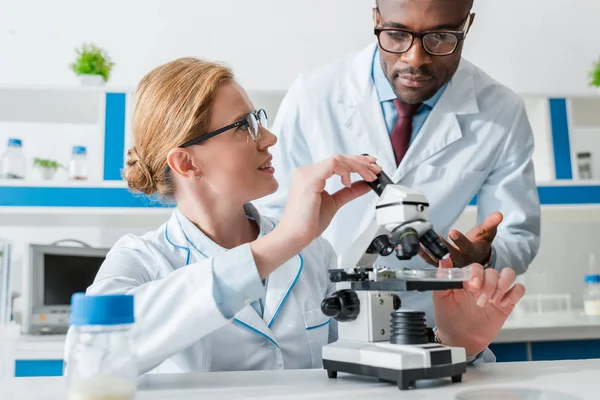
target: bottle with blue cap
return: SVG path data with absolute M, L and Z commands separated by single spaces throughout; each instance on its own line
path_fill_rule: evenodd
M 595 254 L 590 254 L 588 265 L 589 270 L 585 277 L 585 288 L 583 293 L 584 313 L 591 316 L 600 316 L 600 275 L 595 270 Z
M 68 383 L 68 400 L 129 400 L 134 399 L 137 387 L 138 369 L 129 334 L 130 330 L 134 323 L 134 297 L 130 295 L 107 295 L 91 296 L 80 293 L 72 295 L 70 323 L 77 339 L 66 363 L 65 375 Z
M 17 138 L 8 138 L 8 146 L 6 150 L 0 158 L 0 179 L 25 179 L 27 171 L 27 160 L 22 150 L 23 144 L 22 140 Z
M 83 146 L 73 146 L 72 151 L 72 156 L 68 166 L 68 176 L 70 180 L 88 180 L 87 154 L 87 148 Z

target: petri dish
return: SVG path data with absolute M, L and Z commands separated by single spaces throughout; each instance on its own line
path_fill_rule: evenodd
M 459 393 L 455 396 L 455 400 L 583 400 L 579 397 L 560 392 L 535 389 L 521 388 L 499 388 L 497 389 L 483 389 L 471 390 Z
M 404 269 L 395 271 L 396 275 L 396 279 L 419 281 L 468 281 L 471 275 L 469 268 L 426 268 L 424 269 Z

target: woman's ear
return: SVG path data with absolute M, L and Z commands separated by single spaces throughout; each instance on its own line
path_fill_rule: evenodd
M 167 158 L 167 162 L 172 171 L 177 174 L 184 178 L 196 180 L 201 178 L 201 170 L 199 166 L 194 163 L 192 158 L 187 150 L 183 148 L 177 148 L 169 151 Z

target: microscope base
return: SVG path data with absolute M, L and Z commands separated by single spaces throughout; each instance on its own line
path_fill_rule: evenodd
M 323 367 L 327 372 L 329 378 L 336 378 L 338 372 L 375 377 L 382 381 L 397 383 L 400 390 L 406 390 L 418 380 L 427 379 L 434 379 L 450 377 L 453 383 L 462 382 L 462 374 L 466 372 L 466 357 L 464 349 L 448 347 L 436 343 L 421 345 L 398 345 L 387 342 L 371 343 L 344 341 L 337 341 L 323 347 Z

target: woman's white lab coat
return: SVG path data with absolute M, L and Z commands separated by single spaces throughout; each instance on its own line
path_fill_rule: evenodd
M 336 266 L 336 256 L 328 242 L 323 239 L 317 239 L 300 253 L 275 270 L 268 278 L 263 317 L 249 304 L 256 299 L 244 299 L 245 306 L 231 320 L 224 317 L 213 297 L 213 266 L 225 262 L 233 274 L 254 274 L 256 279 L 260 279 L 248 244 L 228 250 L 222 248 L 207 237 L 176 208 L 168 222 L 159 228 L 140 237 L 128 235 L 120 239 L 109 252 L 94 282 L 88 290 L 88 294 L 104 294 L 125 293 L 134 294 L 136 323 L 132 331 L 134 348 L 140 362 L 140 373 L 153 372 L 176 372 L 311 368 L 321 367 L 321 347 L 337 338 L 337 325 L 320 311 L 320 303 L 333 288 L 328 279 L 327 270 Z M 246 205 L 248 216 L 258 221 L 262 235 L 272 230 L 276 222 L 260 216 L 252 205 Z M 71 348 L 75 340 L 75 333 L 72 329 L 68 332 L 64 356 L 67 363 Z

